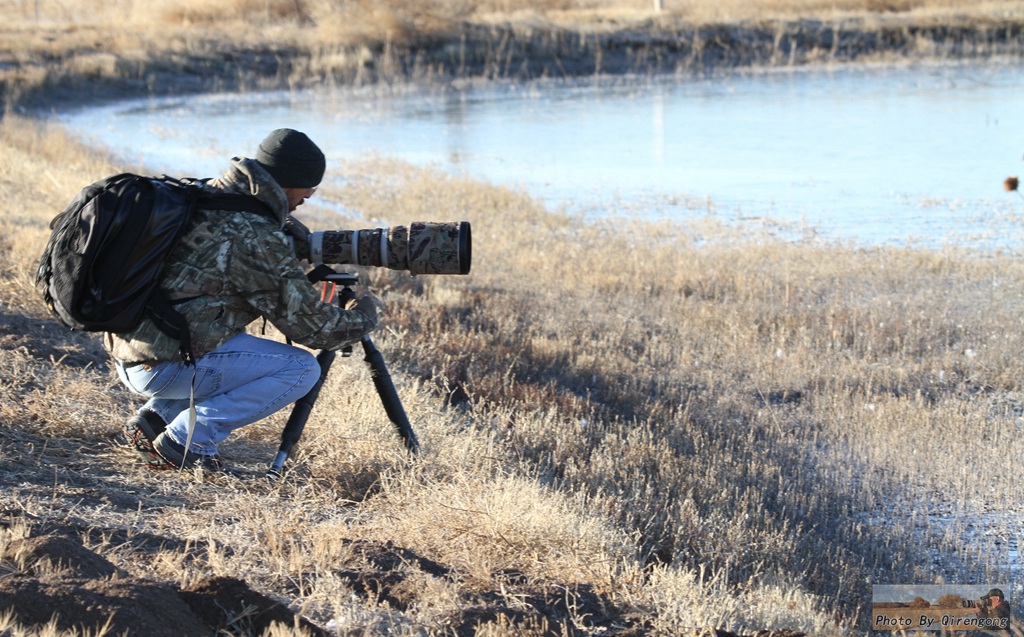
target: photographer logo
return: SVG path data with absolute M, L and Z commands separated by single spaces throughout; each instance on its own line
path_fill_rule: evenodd
M 1009 631 L 1011 624 L 1010 602 L 1004 593 L 1009 587 L 1001 585 L 876 585 L 872 587 L 872 630 L 922 630 L 949 631 L 964 630 Z

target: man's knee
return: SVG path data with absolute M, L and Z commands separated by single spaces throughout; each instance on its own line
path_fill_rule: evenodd
M 321 374 L 321 367 L 319 362 L 313 354 L 305 350 L 297 348 L 294 358 L 294 365 L 290 366 L 295 374 L 295 381 L 297 385 L 301 385 L 304 393 L 308 391 L 315 385 Z

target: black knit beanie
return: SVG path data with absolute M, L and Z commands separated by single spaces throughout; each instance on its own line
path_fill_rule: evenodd
M 303 133 L 290 129 L 283 128 L 272 131 L 260 144 L 255 159 L 275 180 L 283 188 L 310 188 L 318 186 L 322 179 L 325 171 L 325 157 L 321 150 Z

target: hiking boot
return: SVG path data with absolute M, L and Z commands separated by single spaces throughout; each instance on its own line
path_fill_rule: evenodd
M 122 430 L 122 434 L 128 446 L 139 454 L 143 460 L 152 465 L 160 465 L 165 463 L 154 449 L 153 442 L 166 428 L 166 424 L 160 416 L 147 409 L 141 409 L 137 414 L 126 422 Z
M 164 432 L 157 436 L 153 443 L 156 454 L 163 460 L 166 468 L 183 469 L 190 469 L 198 465 L 208 472 L 218 472 L 223 470 L 223 464 L 218 455 L 205 455 L 185 450 L 184 446 L 175 441 Z

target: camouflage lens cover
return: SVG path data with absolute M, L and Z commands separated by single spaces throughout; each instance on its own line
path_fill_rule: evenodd
M 386 228 L 313 232 L 310 239 L 312 257 L 315 262 L 381 267 L 397 270 L 407 270 L 414 274 L 468 274 L 471 266 L 471 247 L 470 224 L 464 221 L 439 223 L 429 222 L 415 222 L 408 226 L 394 226 Z

